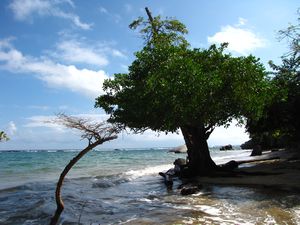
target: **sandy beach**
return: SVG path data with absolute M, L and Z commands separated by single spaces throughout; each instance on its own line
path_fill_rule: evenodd
M 208 184 L 231 185 L 252 186 L 269 188 L 300 192 L 300 150 L 286 150 L 282 149 L 277 151 L 269 151 L 263 152 L 262 156 L 257 156 L 253 157 L 253 159 L 262 161 L 241 164 L 237 170 L 243 172 L 235 177 L 201 177 L 197 178 L 197 182 L 201 184 Z M 273 158 L 277 158 L 279 159 L 267 160 L 265 159 L 271 159 Z

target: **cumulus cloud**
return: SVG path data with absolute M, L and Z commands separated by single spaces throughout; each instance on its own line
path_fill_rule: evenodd
M 102 66 L 104 66 L 108 64 L 108 60 L 104 54 L 96 50 L 95 49 L 84 45 L 78 41 L 74 40 L 66 40 L 57 44 L 57 49 L 58 51 L 56 52 L 57 56 L 68 62 L 75 63 L 85 63 L 93 65 Z
M 102 93 L 102 85 L 104 81 L 109 76 L 102 70 L 98 70 L 98 71 L 86 69 L 80 69 L 73 65 L 65 65 L 58 63 L 56 63 L 51 60 L 47 59 L 36 58 L 29 56 L 24 55 L 19 51 L 12 46 L 9 41 L 5 40 L 0 43 L 0 68 L 8 70 L 14 73 L 22 73 L 33 74 L 39 79 L 47 83 L 49 86 L 57 88 L 65 88 L 74 92 L 77 92 L 93 98 L 97 96 Z
M 243 55 L 250 53 L 256 49 L 264 47 L 266 44 L 266 40 L 262 38 L 257 34 L 250 29 L 248 29 L 244 27 L 246 24 L 247 20 L 243 18 L 239 18 L 239 20 L 238 24 L 232 26 L 230 25 L 223 26 L 220 31 L 211 36 L 208 37 L 208 42 L 211 44 L 220 44 L 225 42 L 229 43 L 228 50 L 233 51 Z
M 69 63 L 78 63 L 100 67 L 107 66 L 109 63 L 108 57 L 114 57 L 126 59 L 127 57 L 123 52 L 119 50 L 114 47 L 114 43 L 106 42 L 91 42 L 83 38 L 77 38 L 71 37 L 67 34 L 63 33 L 61 34 L 62 38 L 55 46 L 55 50 L 47 51 L 48 55 L 62 61 Z
M 74 3 L 70 0 L 58 0 L 54 1 L 48 0 L 14 0 L 10 3 L 9 7 L 12 11 L 16 20 L 23 21 L 32 20 L 34 15 L 41 16 L 52 16 L 69 20 L 73 22 L 73 24 L 82 29 L 87 30 L 91 28 L 92 24 L 85 23 L 81 22 L 81 21 L 78 15 L 72 13 L 68 13 L 61 9 L 61 4 L 67 4 L 73 8 L 75 7 Z

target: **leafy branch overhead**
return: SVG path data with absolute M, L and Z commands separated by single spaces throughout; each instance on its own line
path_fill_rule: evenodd
M 134 30 L 138 30 L 142 37 L 148 45 L 157 42 L 161 43 L 165 42 L 175 44 L 181 44 L 188 45 L 188 43 L 185 39 L 183 35 L 188 33 L 186 26 L 179 21 L 173 18 L 167 18 L 163 21 L 159 15 L 153 18 L 148 8 L 146 6 L 146 11 L 149 19 L 146 21 L 143 17 L 139 17 L 130 24 L 129 28 Z

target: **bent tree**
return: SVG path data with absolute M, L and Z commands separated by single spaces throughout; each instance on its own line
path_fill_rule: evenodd
M 158 16 L 153 18 L 147 8 L 148 21 L 140 17 L 131 24 L 129 28 L 136 29 L 140 28 L 140 32 L 144 38 L 145 42 L 144 47 L 139 51 L 135 53 L 135 59 L 129 67 L 129 73 L 115 74 L 113 78 L 105 80 L 103 88 L 106 94 L 97 97 L 95 106 L 103 108 L 110 116 L 109 121 L 120 128 L 130 127 L 134 132 L 142 132 L 148 129 L 160 132 L 175 132 L 181 130 L 188 149 L 188 171 L 193 175 L 207 174 L 214 171 L 218 168 L 211 158 L 208 147 L 207 140 L 216 126 L 227 126 L 234 118 L 242 122 L 245 115 L 259 116 L 266 101 L 270 96 L 271 90 L 265 69 L 258 59 L 253 56 L 241 57 L 236 57 L 224 52 L 228 44 L 224 44 L 219 47 L 213 45 L 206 49 L 192 49 L 184 37 L 187 32 L 186 27 L 176 19 L 167 19 L 163 20 Z
M 58 114 L 56 119 L 51 121 L 45 121 L 51 123 L 57 123 L 69 128 L 72 128 L 80 131 L 82 139 L 88 139 L 88 146 L 81 151 L 67 164 L 61 174 L 57 183 L 55 195 L 57 207 L 55 213 L 51 219 L 50 225 L 55 225 L 58 223 L 60 216 L 64 209 L 64 203 L 61 197 L 61 189 L 65 178 L 68 173 L 77 162 L 86 154 L 94 148 L 103 143 L 117 138 L 116 134 L 116 130 L 113 126 L 109 125 L 105 122 L 98 123 L 96 122 L 92 122 L 87 119 L 76 117 L 68 116 L 64 114 Z

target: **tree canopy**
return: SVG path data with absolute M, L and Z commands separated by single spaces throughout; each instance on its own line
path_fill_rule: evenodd
M 270 99 L 272 89 L 264 67 L 257 58 L 251 55 L 246 57 L 234 57 L 226 51 L 227 43 L 220 46 L 213 45 L 206 49 L 191 48 L 184 37 L 187 31 L 184 25 L 176 20 L 163 20 L 159 17 L 152 18 L 150 11 L 146 9 L 149 18 L 148 21 L 140 18 L 131 24 L 130 28 L 139 28 L 145 40 L 145 45 L 141 50 L 135 53 L 135 59 L 129 67 L 129 73 L 115 74 L 113 78 L 105 80 L 103 87 L 105 94 L 97 98 L 95 106 L 103 108 L 110 116 L 109 120 L 121 129 L 129 127 L 136 132 L 142 132 L 148 129 L 166 132 L 175 132 L 180 128 L 187 143 L 190 168 L 199 172 L 205 168 L 215 168 L 215 164 L 211 161 L 207 144 L 207 139 L 216 126 L 228 125 L 234 119 L 241 121 L 246 117 L 256 118 L 261 115 L 265 105 Z
M 189 49 L 181 32 L 172 34 L 172 40 L 182 40 L 181 44 L 165 42 L 165 36 L 169 35 L 161 28 L 159 34 L 154 38 L 148 25 L 142 24 L 146 26 L 142 31 L 153 38 L 146 43 L 143 49 L 135 54 L 136 58 L 129 68 L 129 72 L 125 74 L 115 74 L 113 78 L 106 80 L 103 87 L 106 93 L 96 100 L 96 107 L 103 107 L 106 112 L 111 115 L 110 121 L 124 128 L 128 127 L 138 132 L 150 129 L 157 131 L 174 132 L 181 126 L 188 124 L 197 124 L 202 123 L 211 128 L 215 126 L 226 125 L 234 118 L 239 119 L 249 114 L 254 115 L 259 115 L 271 90 L 263 65 L 254 56 L 242 57 L 235 57 L 225 52 L 227 44 L 218 47 L 213 45 L 206 49 Z M 160 21 L 160 17 L 154 17 L 158 24 L 165 24 L 167 21 Z M 181 27 L 185 27 L 180 22 L 176 21 Z M 162 34 L 162 38 L 158 35 Z
M 274 77 L 272 81 L 280 92 L 274 99 L 272 104 L 266 107 L 264 111 L 264 116 L 258 121 L 248 120 L 247 129 L 255 142 L 261 144 L 264 148 L 277 147 L 286 147 L 284 146 L 299 144 L 300 136 L 300 118 L 299 120 L 300 111 L 299 107 L 300 103 L 300 44 L 300 12 L 298 9 L 298 24 L 294 25 L 289 25 L 288 28 L 279 31 L 279 36 L 280 40 L 288 40 L 289 51 L 282 56 L 282 65 L 276 65 L 271 60 L 270 65 L 273 70 L 273 75 Z

